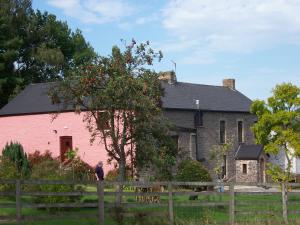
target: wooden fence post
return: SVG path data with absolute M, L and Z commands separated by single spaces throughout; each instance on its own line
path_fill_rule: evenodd
M 174 216 L 173 201 L 172 185 L 172 184 L 170 181 L 168 184 L 168 205 L 169 217 L 169 221 L 171 225 L 175 224 L 174 223 Z
M 286 225 L 287 223 L 288 225 L 288 216 L 287 201 L 288 201 L 287 194 L 287 187 L 285 183 L 282 183 L 281 187 L 282 191 L 281 189 L 282 193 L 282 211 L 283 219 Z
M 99 225 L 104 225 L 104 195 L 104 182 L 99 180 L 97 183 L 97 187 L 98 201 L 98 213 L 99 221 Z
M 231 183 L 229 187 L 230 196 L 229 205 L 229 223 L 230 225 L 234 225 L 235 223 L 235 199 L 234 184 Z
M 16 214 L 17 224 L 20 225 L 21 225 L 21 218 L 22 220 L 21 215 L 21 182 L 19 179 L 17 180 L 16 181 L 15 187 L 16 191 Z

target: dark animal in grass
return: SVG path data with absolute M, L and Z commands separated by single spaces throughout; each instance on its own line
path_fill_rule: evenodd
M 189 200 L 198 200 L 198 194 L 194 194 L 189 196 Z

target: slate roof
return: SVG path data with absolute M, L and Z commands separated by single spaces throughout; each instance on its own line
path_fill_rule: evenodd
M 190 83 L 178 82 L 174 84 L 170 84 L 167 82 L 162 82 L 162 86 L 165 91 L 165 95 L 162 99 L 164 108 L 175 109 L 197 109 L 195 102 L 197 100 L 199 100 L 199 105 L 201 110 L 216 111 L 246 112 L 249 112 L 252 101 L 244 95 L 237 90 L 233 90 L 227 87 L 197 84 Z
M 258 160 L 259 158 L 259 157 L 263 151 L 263 145 L 247 145 L 243 144 L 241 145 L 240 145 L 236 153 L 235 158 L 237 160 Z
M 227 87 L 177 82 L 174 85 L 163 81 L 162 86 L 165 91 L 165 95 L 162 99 L 164 109 L 193 110 L 197 109 L 195 102 L 196 98 L 200 104 L 200 109 L 204 110 L 215 111 L 245 112 L 249 112 L 251 100 L 238 91 L 237 90 L 233 90 Z M 33 84 L 29 85 L 18 95 L 0 110 L 0 116 L 24 114 L 33 114 L 53 112 L 57 112 L 60 108 L 60 106 L 52 105 L 47 93 L 52 83 L 40 83 L 38 84 Z

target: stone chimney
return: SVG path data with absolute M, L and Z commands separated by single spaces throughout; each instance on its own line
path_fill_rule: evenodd
M 231 88 L 229 89 L 235 90 L 235 79 L 223 79 L 223 86 L 226 87 Z
M 165 81 L 166 81 L 170 84 L 175 84 L 177 81 L 176 75 L 174 71 L 167 71 L 165 72 L 160 72 L 159 75 L 159 79 Z

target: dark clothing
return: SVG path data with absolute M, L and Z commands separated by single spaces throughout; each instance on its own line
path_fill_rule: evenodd
M 95 170 L 95 174 L 96 173 L 99 180 L 104 180 L 104 173 L 102 167 L 101 167 L 98 165 L 97 165 Z

